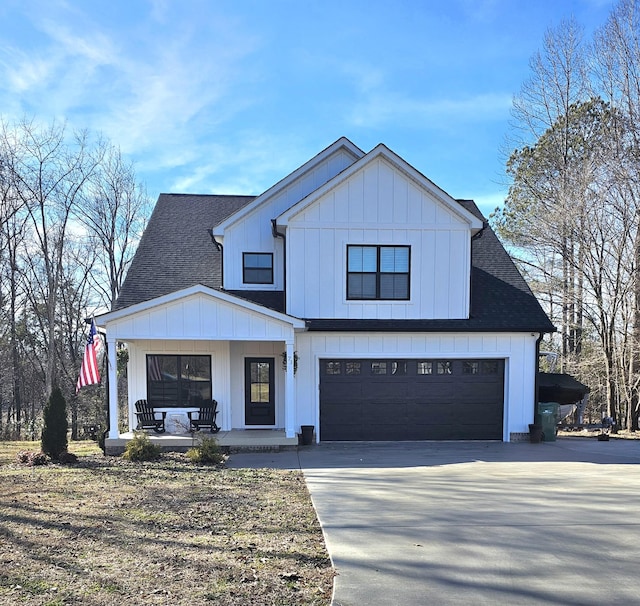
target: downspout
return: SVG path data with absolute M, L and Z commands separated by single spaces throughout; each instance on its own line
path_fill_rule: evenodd
M 272 234 L 274 238 L 281 238 L 283 241 L 283 282 L 284 304 L 284 313 L 287 314 L 287 276 L 286 271 L 287 267 L 286 260 L 286 238 L 285 234 L 278 232 L 276 223 L 276 219 L 271 219 L 272 229 Z
M 533 414 L 533 420 L 534 424 L 537 412 L 537 404 L 539 400 L 539 373 L 540 351 L 540 344 L 545 334 L 541 332 L 536 340 L 535 363 L 534 393 Z
M 215 238 L 213 231 L 213 229 L 209 229 L 209 234 L 213 243 L 217 250 L 220 254 L 221 258 L 221 269 L 220 284 L 220 288 L 223 289 L 224 287 L 224 252 L 222 243 L 218 242 Z

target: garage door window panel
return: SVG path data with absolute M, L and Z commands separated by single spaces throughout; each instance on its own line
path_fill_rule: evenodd
M 453 371 L 453 366 L 451 361 L 438 361 L 436 364 L 437 375 L 451 375 Z
M 417 375 L 433 375 L 433 362 L 429 361 L 418 361 L 417 366 Z

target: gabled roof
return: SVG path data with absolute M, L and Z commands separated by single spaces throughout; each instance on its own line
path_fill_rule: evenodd
M 256 198 L 239 212 L 225 220 L 215 225 L 214 234 L 218 236 L 222 236 L 226 228 L 242 218 L 266 201 L 276 195 L 302 176 L 316 167 L 328 157 L 340 150 L 344 150 L 354 157 L 354 161 L 360 158 L 366 154 L 345 137 L 342 137 L 274 185 Z
M 204 295 L 212 299 L 228 303 L 243 309 L 267 316 L 271 318 L 291 325 L 295 328 L 304 328 L 304 322 L 300 319 L 266 307 L 245 298 L 240 298 L 228 292 L 204 286 L 200 284 L 196 284 L 187 288 L 181 289 L 147 300 L 142 301 L 127 308 L 115 309 L 98 317 L 98 325 L 103 327 L 106 323 L 116 321 L 136 313 L 142 312 L 168 304 L 176 302 L 195 295 Z
M 197 195 L 185 194 L 160 194 L 120 292 L 113 310 L 120 309 L 198 284 L 213 288 L 219 288 L 221 283 L 221 255 L 211 238 L 210 229 L 254 200 L 254 196 Z
M 387 331 L 410 332 L 432 331 L 453 332 L 517 332 L 530 331 L 544 333 L 554 332 L 555 328 L 503 246 L 473 201 L 461 200 L 457 202 L 485 224 L 485 228 L 472 239 L 471 302 L 469 319 L 381 320 L 328 319 L 307 319 L 308 330 L 327 331 Z
M 471 299 L 470 319 L 462 320 L 393 320 L 307 319 L 309 330 L 424 331 L 551 332 L 555 329 L 512 260 L 473 201 L 464 200 L 456 201 L 384 146 L 380 145 L 317 191 L 332 187 L 368 161 L 383 156 L 427 189 L 454 212 L 466 220 L 478 234 L 472 238 Z M 238 215 L 253 206 L 258 198 L 252 196 L 161 194 L 150 219 L 113 310 L 120 310 L 198 285 L 220 290 L 222 256 L 212 239 L 211 229 L 217 225 L 235 220 Z M 228 291 L 231 295 L 280 312 L 284 312 L 284 296 L 282 292 Z M 302 205 L 311 203 L 319 193 L 315 192 L 280 216 L 284 222 L 299 211 Z M 341 139 L 325 151 L 349 143 L 346 139 Z
M 336 176 L 282 213 L 276 220 L 277 224 L 284 226 L 288 224 L 289 220 L 312 204 L 321 197 L 348 179 L 368 164 L 382 158 L 399 170 L 420 187 L 424 189 L 444 206 L 470 225 L 473 234 L 482 229 L 482 221 L 434 183 L 383 144 L 379 144 L 372 150 Z

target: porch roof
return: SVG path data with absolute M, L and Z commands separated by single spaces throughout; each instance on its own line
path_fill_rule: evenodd
M 304 321 L 219 290 L 200 285 L 196 285 L 121 309 L 106 313 L 96 318 L 97 325 L 106 328 L 108 337 L 124 341 L 137 339 L 190 340 L 246 340 L 285 341 L 293 338 L 294 330 L 306 330 Z

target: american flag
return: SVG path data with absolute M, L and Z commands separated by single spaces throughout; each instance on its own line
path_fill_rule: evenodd
M 102 343 L 99 335 L 96 329 L 95 322 L 92 318 L 91 327 L 85 347 L 81 368 L 76 387 L 76 394 L 82 386 L 100 383 L 100 375 L 97 360 L 97 352 L 102 348 Z

